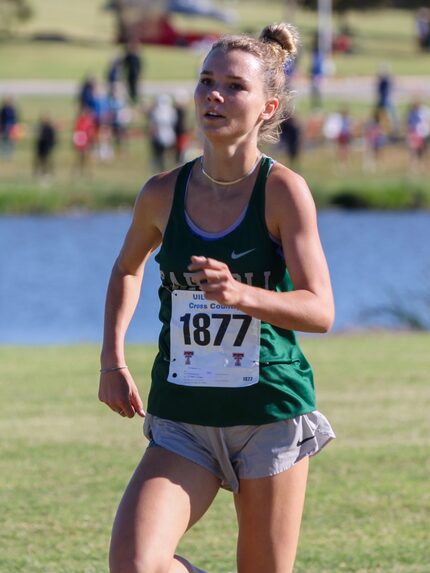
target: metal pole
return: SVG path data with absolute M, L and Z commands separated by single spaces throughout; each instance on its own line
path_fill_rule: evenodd
M 297 8 L 297 0 L 286 0 L 285 5 L 286 10 L 285 11 L 286 16 L 285 19 L 288 22 L 293 23 L 295 20 L 295 16 Z
M 332 0 L 318 0 L 318 45 L 320 52 L 324 57 L 324 61 L 329 62 L 331 61 L 333 31 L 332 30 Z

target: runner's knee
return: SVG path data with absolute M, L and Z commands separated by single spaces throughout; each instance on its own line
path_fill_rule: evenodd
M 126 545 L 117 552 L 115 548 L 111 548 L 109 560 L 110 573 L 168 573 L 172 564 L 172 557 L 157 554 L 154 552 L 149 552 L 139 556 L 135 555 L 131 552 L 129 547 Z

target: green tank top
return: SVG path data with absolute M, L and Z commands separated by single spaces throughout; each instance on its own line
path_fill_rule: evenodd
M 294 417 L 315 410 L 315 401 L 312 369 L 301 351 L 293 331 L 283 329 L 262 321 L 260 327 L 260 348 L 258 370 L 258 383 L 249 386 L 229 388 L 221 387 L 184 386 L 167 381 L 171 357 L 170 346 L 170 323 L 172 315 L 172 293 L 178 290 L 194 290 L 198 299 L 198 287 L 191 282 L 188 267 L 192 255 L 203 255 L 225 262 L 236 279 L 253 286 L 284 292 L 294 289 L 285 264 L 281 246 L 271 238 L 265 222 L 265 185 L 273 160 L 265 156 L 261 163 L 255 185 L 246 209 L 235 225 L 220 234 L 209 234 L 194 228 L 185 211 L 185 199 L 188 180 L 194 161 L 185 164 L 178 174 L 171 211 L 161 246 L 155 258 L 160 267 L 161 285 L 159 289 L 160 307 L 159 317 L 162 324 L 159 340 L 159 351 L 155 359 L 152 371 L 152 381 L 148 401 L 148 412 L 165 419 L 210 426 L 258 425 Z

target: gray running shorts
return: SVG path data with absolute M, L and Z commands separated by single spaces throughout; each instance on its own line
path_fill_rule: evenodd
M 326 417 L 316 410 L 310 413 L 290 419 L 262 425 L 244 425 L 224 427 L 205 426 L 167 420 L 147 413 L 144 424 L 144 434 L 150 442 L 148 447 L 161 447 L 184 457 L 202 466 L 219 478 L 223 488 L 237 493 L 239 489 L 239 480 L 265 477 L 275 475 L 290 468 L 304 457 L 316 455 L 335 435 Z

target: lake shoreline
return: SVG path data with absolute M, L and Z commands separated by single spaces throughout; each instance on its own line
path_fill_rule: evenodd
M 53 183 L 21 187 L 13 185 L 0 191 L 0 215 L 64 215 L 75 212 L 92 213 L 115 213 L 132 210 L 138 193 L 137 188 L 120 190 L 105 190 L 97 189 L 91 193 L 85 188 L 72 188 L 59 191 L 57 186 Z M 421 181 L 406 183 L 402 181 L 394 182 L 389 181 L 374 185 L 359 186 L 354 182 L 344 187 L 312 185 L 312 193 L 318 210 L 334 209 L 378 211 L 413 211 L 430 209 L 430 185 L 426 185 Z

